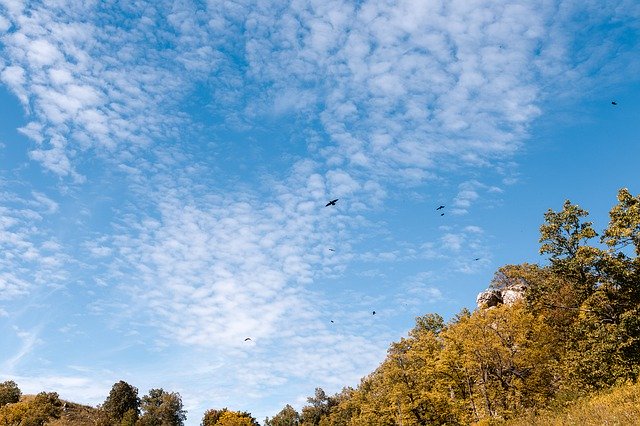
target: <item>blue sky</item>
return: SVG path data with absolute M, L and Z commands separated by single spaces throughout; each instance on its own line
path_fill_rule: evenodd
M 182 393 L 190 424 L 197 425 L 208 407 L 248 410 L 261 420 L 289 403 L 299 407 L 318 385 L 333 393 L 373 370 L 384 357 L 387 346 L 411 329 L 415 316 L 434 311 L 449 318 L 464 307 L 474 308 L 476 294 L 487 286 L 495 270 L 506 263 L 538 262 L 537 230 L 547 208 L 559 209 L 566 197 L 591 211 L 597 229 L 603 228 L 619 187 L 639 194 L 640 122 L 640 5 L 635 1 L 409 1 L 216 1 L 98 2 L 0 0 L 0 380 L 15 380 L 25 392 L 56 390 L 65 398 L 90 404 L 102 403 L 114 381 L 126 380 L 145 393 L 155 386 Z M 435 207 L 446 204 L 443 217 Z M 337 206 L 323 206 L 338 197 Z

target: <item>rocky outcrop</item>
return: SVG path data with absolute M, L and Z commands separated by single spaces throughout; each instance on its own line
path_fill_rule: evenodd
M 477 308 L 485 309 L 497 306 L 503 304 L 510 305 L 518 301 L 523 299 L 527 288 L 527 285 L 523 283 L 516 283 L 503 288 L 504 289 L 489 289 L 479 293 L 476 299 Z
M 505 304 L 510 305 L 524 298 L 524 295 L 528 287 L 524 284 L 516 284 L 510 286 L 501 291 L 503 302 Z
M 502 293 L 499 290 L 489 289 L 478 294 L 476 301 L 478 308 L 484 309 L 496 306 L 503 303 Z

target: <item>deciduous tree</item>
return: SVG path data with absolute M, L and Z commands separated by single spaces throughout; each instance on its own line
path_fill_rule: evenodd
M 267 417 L 265 420 L 265 426 L 298 426 L 300 423 L 300 415 L 291 405 L 287 404 L 283 409 L 272 418 L 270 419 Z
M 15 403 L 20 400 L 21 392 L 17 384 L 13 381 L 6 381 L 0 384 L 0 407 L 10 403 Z
M 182 426 L 186 418 L 186 412 L 183 408 L 181 397 L 179 393 L 173 392 L 167 392 L 161 389 L 151 389 L 148 394 L 143 397 L 141 403 L 141 408 L 143 413 L 140 419 L 140 425 L 145 426 Z
M 138 396 L 138 389 L 124 381 L 121 380 L 113 385 L 108 397 L 101 407 L 111 420 L 113 423 L 120 424 L 125 416 L 130 419 L 137 421 L 140 409 L 140 400 Z

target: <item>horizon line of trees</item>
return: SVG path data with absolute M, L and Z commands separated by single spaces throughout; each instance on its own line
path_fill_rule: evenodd
M 161 388 L 148 390 L 150 391 L 140 399 L 137 388 L 121 380 L 113 385 L 105 401 L 96 407 L 83 407 L 91 410 L 90 424 L 96 426 L 182 426 L 187 417 L 179 393 L 166 391 Z M 25 398 L 15 381 L 0 382 L 0 426 L 41 426 L 61 418 L 71 408 L 67 402 L 61 400 L 56 392 L 41 392 L 34 396 Z M 224 408 L 219 410 L 211 409 L 205 412 L 201 422 L 201 426 L 259 426 L 258 422 L 248 412 L 231 410 Z

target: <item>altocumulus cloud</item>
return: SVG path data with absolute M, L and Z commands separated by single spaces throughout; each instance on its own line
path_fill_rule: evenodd
M 69 276 L 64 265 L 68 259 L 65 255 L 60 244 L 51 234 L 47 225 L 47 216 L 55 212 L 57 208 L 57 204 L 42 193 L 33 193 L 31 197 L 22 195 L 12 191 L 8 187 L 8 182 L 0 180 L 0 300 L 11 300 L 27 294 L 35 288 L 49 287 L 62 285 Z

